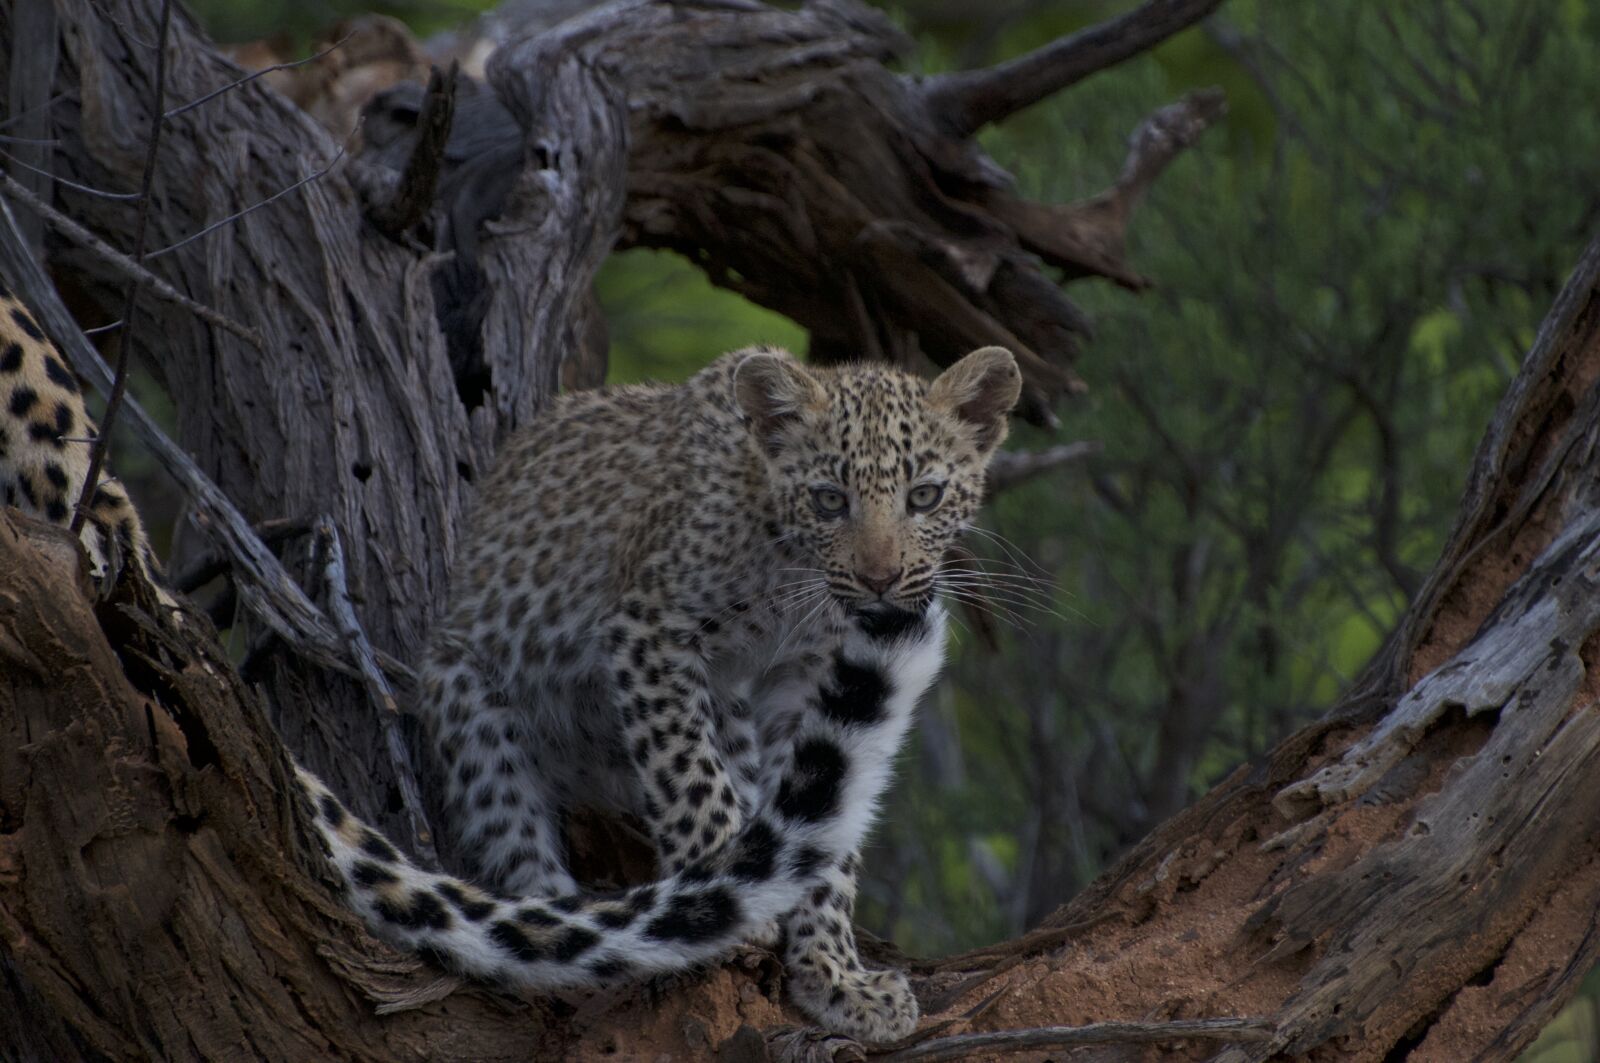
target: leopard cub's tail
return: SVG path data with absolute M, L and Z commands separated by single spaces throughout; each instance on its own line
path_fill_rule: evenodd
M 424 871 L 411 863 L 378 833 L 349 814 L 315 775 L 298 769 L 298 783 L 315 810 L 315 823 L 346 886 L 349 902 L 377 934 L 456 972 L 504 984 L 549 988 L 591 985 L 679 970 L 716 957 L 794 908 L 829 868 L 851 855 L 862 841 L 914 707 L 942 665 L 945 615 L 936 603 L 923 621 L 886 637 L 853 634 L 836 654 L 834 677 L 810 698 L 769 808 L 761 808 L 722 848 L 667 879 L 610 894 L 576 893 L 560 896 L 498 897 L 451 876 Z

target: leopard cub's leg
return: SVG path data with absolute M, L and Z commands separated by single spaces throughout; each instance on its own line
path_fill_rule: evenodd
M 908 1035 L 915 1028 L 919 1012 L 917 1001 L 904 974 L 896 969 L 880 970 L 865 968 L 858 953 L 852 925 L 859 857 L 852 854 L 828 870 L 824 880 L 786 920 L 785 968 L 789 973 L 789 991 L 803 1008 L 827 1027 L 867 1042 L 888 1042 Z
M 714 852 L 739 831 L 744 819 L 732 780 L 717 743 L 715 709 L 700 656 L 690 645 L 698 626 L 691 619 L 637 598 L 626 601 L 609 628 L 611 686 L 621 717 L 623 737 L 642 793 L 641 811 L 655 843 L 662 873 L 674 874 L 702 856 Z
M 526 732 L 526 712 L 508 705 L 506 696 L 485 676 L 470 650 L 444 637 L 434 646 L 423 672 L 424 704 L 430 710 L 437 752 L 446 780 L 447 809 L 456 837 L 482 882 L 503 893 L 522 895 L 566 894 L 577 888 L 565 867 L 557 805 L 536 757 L 536 743 Z

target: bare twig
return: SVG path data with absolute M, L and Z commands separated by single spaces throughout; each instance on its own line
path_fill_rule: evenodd
M 329 608 L 359 669 L 363 686 L 378 712 L 378 719 L 414 842 L 414 855 L 426 867 L 437 868 L 438 860 L 432 841 L 432 834 L 408 751 L 399 727 L 399 704 L 377 663 L 374 651 L 351 602 L 341 541 L 331 518 L 325 515 L 316 520 L 315 530 L 318 551 L 323 558 Z
M 70 89 L 56 94 L 49 99 L 36 106 L 12 115 L 0 121 L 0 129 L 4 129 L 24 120 L 29 117 L 42 111 L 46 111 L 56 104 L 65 100 L 73 94 Z
M 987 493 L 991 496 L 1032 479 L 1040 475 L 1080 461 L 1101 451 L 1103 445 L 1097 441 L 1079 441 L 1057 445 L 1036 451 L 999 451 L 991 458 L 986 477 Z
M 1127 226 L 1134 206 L 1163 169 L 1226 112 L 1226 99 L 1219 89 L 1198 89 L 1149 115 L 1130 135 L 1128 153 L 1117 182 L 1100 194 L 1063 207 L 1006 197 L 994 197 L 990 208 L 1016 230 L 1023 245 L 1070 276 L 1099 275 L 1137 291 L 1149 283 L 1133 271 L 1127 261 L 1126 244 Z
M 164 117 L 168 119 L 178 116 L 215 98 L 273 72 L 290 69 L 318 61 L 345 44 L 353 34 L 347 33 L 321 51 L 302 59 L 275 64 L 265 67 L 165 112 Z
M 927 80 L 924 91 L 928 109 L 958 136 L 968 136 L 986 125 L 1005 118 L 1097 72 L 1144 51 L 1211 14 L 1222 0 L 1152 0 L 1135 10 L 1072 34 L 1030 53 L 989 68 L 945 74 Z
M 1272 1022 L 1261 1019 L 1218 1018 L 1147 1023 L 1115 1022 L 1096 1023 L 1078 1027 L 1048 1027 L 994 1031 L 948 1036 L 872 1057 L 874 1063 L 938 1063 L 942 1061 L 967 1059 L 980 1052 L 992 1055 L 1043 1049 L 1112 1044 L 1138 1044 L 1185 1040 L 1252 1042 L 1270 1040 L 1274 1032 Z
M 69 528 L 75 534 L 80 532 L 86 519 L 91 498 L 99 486 L 99 476 L 112 435 L 112 430 L 125 395 L 129 361 L 132 349 L 131 330 L 139 294 L 144 285 L 144 272 L 141 268 L 130 283 L 121 318 L 129 327 L 118 335 L 118 350 L 113 383 L 102 418 L 99 435 L 91 449 L 88 468 Z M 164 121 L 162 114 L 166 84 L 166 52 L 171 20 L 171 0 L 163 0 L 155 49 L 154 92 L 151 127 L 141 181 L 132 259 L 136 266 L 143 267 L 154 173 Z
M 140 192 L 118 193 L 97 188 L 67 179 L 42 168 L 30 164 L 18 158 L 13 154 L 0 149 L 0 156 L 28 171 L 48 178 L 53 182 L 88 195 L 111 200 L 124 201 L 133 201 L 139 198 Z
M 333 157 L 326 165 L 268 197 L 223 218 L 172 244 L 149 253 L 148 258 L 155 258 L 173 252 L 278 200 L 329 173 L 346 154 L 347 148 L 342 144 Z
M 86 228 L 48 204 L 7 174 L 0 173 L 0 188 L 8 195 L 27 206 L 56 231 L 113 267 L 130 279 L 142 278 L 152 293 L 165 301 L 184 308 L 202 320 L 240 338 L 258 350 L 263 350 L 264 340 L 256 330 L 247 327 L 208 306 L 189 298 L 135 261 L 109 245 Z M 86 335 L 108 330 L 123 324 L 120 320 L 96 329 L 85 329 Z

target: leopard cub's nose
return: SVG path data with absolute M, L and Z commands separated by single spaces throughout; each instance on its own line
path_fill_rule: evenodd
M 876 570 L 858 570 L 857 577 L 865 586 L 881 596 L 897 583 L 901 577 L 903 570 L 898 568 L 891 572 L 880 569 Z

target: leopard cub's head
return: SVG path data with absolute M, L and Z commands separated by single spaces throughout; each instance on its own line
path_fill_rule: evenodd
M 828 369 L 807 368 L 783 353 L 762 352 L 749 355 L 737 366 L 733 386 L 756 446 L 764 457 L 783 532 L 812 569 L 784 582 L 798 589 L 788 597 L 810 602 L 803 588 L 825 589 L 846 612 L 924 611 L 937 593 L 946 552 L 980 506 L 987 460 L 1006 435 L 1008 414 L 1018 399 L 1022 378 L 1011 352 L 988 346 L 968 354 L 931 382 L 889 367 L 867 364 Z

